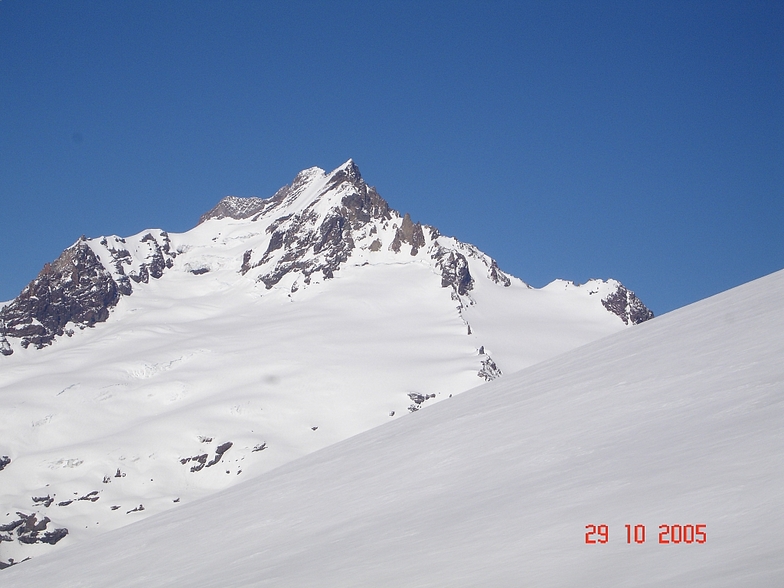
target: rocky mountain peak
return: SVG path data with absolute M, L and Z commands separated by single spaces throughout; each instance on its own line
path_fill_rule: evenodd
M 483 275 L 493 284 L 508 288 L 513 282 L 493 260 L 472 246 L 442 235 L 435 228 L 415 222 L 408 213 L 400 215 L 364 180 L 355 162 L 351 159 L 329 173 L 315 166 L 298 173 L 292 181 L 269 198 L 227 196 L 201 217 L 199 225 L 230 219 L 238 222 L 209 225 L 198 230 L 200 241 L 196 248 L 206 252 L 200 257 L 190 257 L 177 267 L 197 276 L 211 271 L 210 258 L 221 268 L 235 268 L 239 274 L 264 285 L 265 289 L 282 288 L 292 293 L 315 282 L 332 279 L 344 264 L 401 263 L 410 258 L 429 264 L 460 306 L 474 304 L 470 294 Z M 24 347 L 49 345 L 56 337 L 106 320 L 121 296 L 131 296 L 135 285 L 159 279 L 174 266 L 179 251 L 189 251 L 188 236 L 176 248 L 165 231 L 146 231 L 132 237 L 82 238 L 51 264 L 47 264 L 36 279 L 0 311 L 0 355 L 12 354 L 14 338 Z M 654 315 L 636 296 L 614 280 L 602 289 L 602 305 L 628 325 L 646 321 Z M 232 237 L 225 236 L 228 232 L 237 231 Z
M 18 338 L 22 347 L 32 346 L 39 348 L 50 344 L 58 336 L 73 334 L 73 329 L 89 327 L 108 319 L 110 311 L 123 295 L 130 295 L 133 291 L 133 284 L 148 283 L 150 279 L 159 279 L 172 265 L 177 253 L 171 250 L 169 235 L 163 230 L 156 235 L 148 231 L 127 240 L 119 237 L 104 237 L 99 240 L 82 237 L 51 263 L 47 263 L 36 278 L 28 284 L 18 296 L 0 310 L 0 354 L 9 355 L 14 353 L 6 338 Z
M 25 287 L 18 297 L 2 309 L 0 320 L 3 331 L 0 335 L 4 338 L 8 336 L 20 338 L 23 348 L 31 344 L 40 347 L 49 344 L 55 336 L 66 334 L 66 325 L 71 323 L 77 326 L 91 326 L 97 322 L 105 321 L 109 314 L 109 309 L 115 305 L 120 296 L 120 291 L 109 273 L 99 261 L 83 236 L 79 241 L 64 251 L 55 261 L 46 264 L 37 277 Z
M 300 173 L 290 185 L 283 188 L 270 200 L 274 203 L 251 219 L 267 225 L 265 232 L 271 235 L 264 251 L 249 250 L 245 252 L 241 270 L 243 274 L 259 268 L 256 279 L 264 283 L 268 289 L 279 283 L 284 276 L 296 274 L 302 277 L 305 285 L 310 284 L 313 275 L 318 272 L 326 279 L 331 278 L 361 241 L 365 241 L 390 221 L 399 216 L 374 189 L 366 184 L 354 161 L 350 160 L 329 174 L 315 167 Z M 296 277 L 292 288 L 299 288 Z
M 343 178 L 353 183 L 362 181 L 362 177 L 359 168 L 351 158 L 332 172 L 333 176 Z
M 211 219 L 221 219 L 228 218 L 239 220 L 270 214 L 273 210 L 311 204 L 310 200 L 320 197 L 344 184 L 357 190 L 363 191 L 364 182 L 359 169 L 353 160 L 349 160 L 328 174 L 322 168 L 312 167 L 302 171 L 297 174 L 291 184 L 282 187 L 270 198 L 226 196 L 212 209 L 200 217 L 199 224 Z M 324 184 L 319 191 L 308 190 L 319 183 Z

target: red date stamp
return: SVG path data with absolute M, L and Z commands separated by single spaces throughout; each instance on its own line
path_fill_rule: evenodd
M 687 544 L 698 543 L 703 544 L 707 542 L 706 524 L 663 524 L 659 527 L 658 544 Z M 609 526 L 605 524 L 590 524 L 585 526 L 585 544 L 605 544 L 609 542 Z M 642 524 L 631 525 L 626 523 L 626 544 L 642 544 L 646 542 L 646 527 Z

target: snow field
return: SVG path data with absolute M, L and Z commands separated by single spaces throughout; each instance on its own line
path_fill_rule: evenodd
M 46 582 L 56 586 L 281 586 L 662 586 L 775 586 L 784 578 L 784 515 L 780 490 L 784 483 L 784 368 L 783 271 L 474 389 L 316 452 L 225 491 L 4 572 L 4 586 Z M 659 524 L 706 524 L 707 542 L 662 545 L 657 542 Z M 587 524 L 609 525 L 609 543 L 586 545 Z M 647 526 L 646 543 L 626 544 L 624 524 Z

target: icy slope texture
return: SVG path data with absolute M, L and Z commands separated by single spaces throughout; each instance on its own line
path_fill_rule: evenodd
M 636 586 L 773 587 L 784 578 L 784 512 L 781 495 L 784 479 L 784 272 L 779 272 L 465 393 L 312 454 L 238 486 L 63 551 L 22 564 L 3 572 L 3 586 L 274 586 L 397 587 L 416 586 L 493 587 Z M 661 525 L 705 525 L 705 542 L 658 543 Z M 584 542 L 587 524 L 609 525 L 609 542 L 588 545 Z M 645 542 L 627 544 L 625 524 L 646 526 Z
M 152 229 L 128 238 L 81 239 L 49 266 L 3 311 L 6 355 L 0 363 L 0 562 L 15 561 L 183 504 L 499 376 L 628 327 L 636 299 L 617 282 L 596 280 L 580 286 L 560 280 L 538 290 L 500 272 L 495 262 L 476 249 L 394 212 L 362 179 L 350 161 L 330 174 L 314 168 L 304 172 L 269 200 L 226 198 L 194 229 L 179 235 Z

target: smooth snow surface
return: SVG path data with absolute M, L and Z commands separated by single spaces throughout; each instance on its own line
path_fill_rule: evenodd
M 170 586 L 499 587 L 646 586 L 769 587 L 784 585 L 784 272 L 779 272 L 459 395 L 317 452 L 217 494 L 2 572 L 2 586 Z M 660 524 L 706 525 L 706 543 L 658 544 Z M 609 543 L 585 545 L 585 525 L 609 524 Z M 624 524 L 647 526 L 646 543 L 627 545 Z
M 24 348 L 13 338 L 14 354 L 0 360 L 0 456 L 12 460 L 0 473 L 0 529 L 19 520 L 19 513 L 50 519 L 46 532 L 66 528 L 69 534 L 55 545 L 23 543 L 16 531 L 0 532 L 0 563 L 37 556 L 208 495 L 368 429 L 409 414 L 409 409 L 433 405 L 483 382 L 482 367 L 488 361 L 507 374 L 629 327 L 602 305 L 602 299 L 616 290 L 618 282 L 594 280 L 580 286 L 562 280 L 537 290 L 514 278 L 492 280 L 494 262 L 475 248 L 425 228 L 425 244 L 415 254 L 408 243 L 397 253 L 390 247 L 403 218 L 395 212 L 360 227 L 354 233 L 355 248 L 330 280 L 317 271 L 307 277 L 292 270 L 270 289 L 257 279 L 289 251 L 270 247 L 271 235 L 287 223 L 297 224 L 296 212 L 309 211 L 299 237 L 306 238 L 358 185 L 332 181 L 353 165 L 350 161 L 329 174 L 315 167 L 300 173 L 284 199 L 227 200 L 237 209 L 250 204 L 271 209 L 252 218 L 211 218 L 186 233 L 169 235 L 157 229 L 133 236 L 97 238 L 85 241 L 118 281 L 140 272 L 160 243 L 171 244 L 171 264 L 158 279 L 133 283 L 133 295 L 122 296 L 106 322 L 59 338 L 44 349 Z M 475 283 L 463 296 L 446 286 L 432 253 L 440 249 L 464 255 Z M 232 443 L 216 463 L 217 449 Z M 318 256 L 309 249 L 304 261 Z M 261 263 L 271 249 L 272 260 Z

